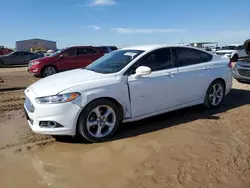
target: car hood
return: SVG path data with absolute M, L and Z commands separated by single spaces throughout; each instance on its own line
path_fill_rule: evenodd
M 216 53 L 231 53 L 235 51 L 236 50 L 220 50 L 216 51 Z
M 107 78 L 105 77 L 110 77 L 110 75 L 98 73 L 84 69 L 78 69 L 74 70 L 68 71 L 61 73 L 60 73 L 47 77 L 36 82 L 30 86 L 30 87 L 36 95 L 37 97 L 41 97 L 46 96 L 55 95 L 67 89 L 74 87 L 78 85 L 85 84 L 88 86 L 86 87 L 92 87 L 91 83 L 100 80 Z
M 42 62 L 52 60 L 56 57 L 46 56 L 45 57 L 41 55 L 36 55 L 40 58 L 38 58 L 34 60 L 31 61 L 38 61 Z

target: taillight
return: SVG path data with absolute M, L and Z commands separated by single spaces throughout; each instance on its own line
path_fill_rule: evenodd
M 234 67 L 232 66 L 232 62 L 230 61 L 228 65 L 229 69 L 230 68 Z

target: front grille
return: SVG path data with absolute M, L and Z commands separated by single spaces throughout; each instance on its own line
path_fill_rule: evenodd
M 26 97 L 25 102 L 25 106 L 29 112 L 34 112 L 35 110 L 35 108 L 32 103 L 28 97 Z
M 225 55 L 227 53 L 223 52 L 216 52 L 216 55 Z
M 239 74 L 240 75 L 245 77 L 249 77 L 250 79 L 250 69 L 239 69 L 237 70 Z

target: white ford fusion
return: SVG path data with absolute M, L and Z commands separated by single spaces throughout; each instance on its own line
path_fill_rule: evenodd
M 231 65 L 228 59 L 194 48 L 183 46 L 151 46 L 153 45 L 127 48 L 115 51 L 108 54 L 97 60 L 85 68 L 61 73 L 40 80 L 33 84 L 25 90 L 26 101 L 24 105 L 29 125 L 34 132 L 39 133 L 53 135 L 78 135 L 92 142 L 98 142 L 103 141 L 114 135 L 119 125 L 123 122 L 131 122 L 178 109 L 203 103 L 208 107 L 216 107 L 220 105 L 225 95 L 230 91 L 232 84 L 232 78 Z

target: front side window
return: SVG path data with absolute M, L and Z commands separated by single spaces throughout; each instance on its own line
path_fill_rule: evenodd
M 28 52 L 24 52 L 24 55 L 33 55 L 33 53 Z
M 174 48 L 173 51 L 175 55 L 175 58 L 177 66 L 180 67 L 186 66 L 193 65 L 205 62 L 211 61 L 212 57 L 213 56 L 207 53 L 203 52 L 202 51 L 189 48 Z
M 157 50 L 146 55 L 141 59 L 138 61 L 137 66 L 146 66 L 150 68 L 151 68 L 152 71 L 156 71 L 161 70 L 168 69 L 173 67 L 172 62 L 171 53 L 170 48 L 165 48 L 167 49 L 163 49 Z
M 20 56 L 24 55 L 24 52 L 14 52 L 13 55 L 16 56 Z
M 145 51 L 137 50 L 120 50 L 118 51 L 114 51 L 105 55 L 102 57 L 98 59 L 88 66 L 85 69 L 93 71 L 100 73 L 108 74 L 109 73 L 115 73 L 120 71 L 121 70 L 133 60 L 137 57 L 142 53 Z
M 65 57 L 68 57 L 75 56 L 75 48 L 72 48 L 68 49 L 61 54 Z

